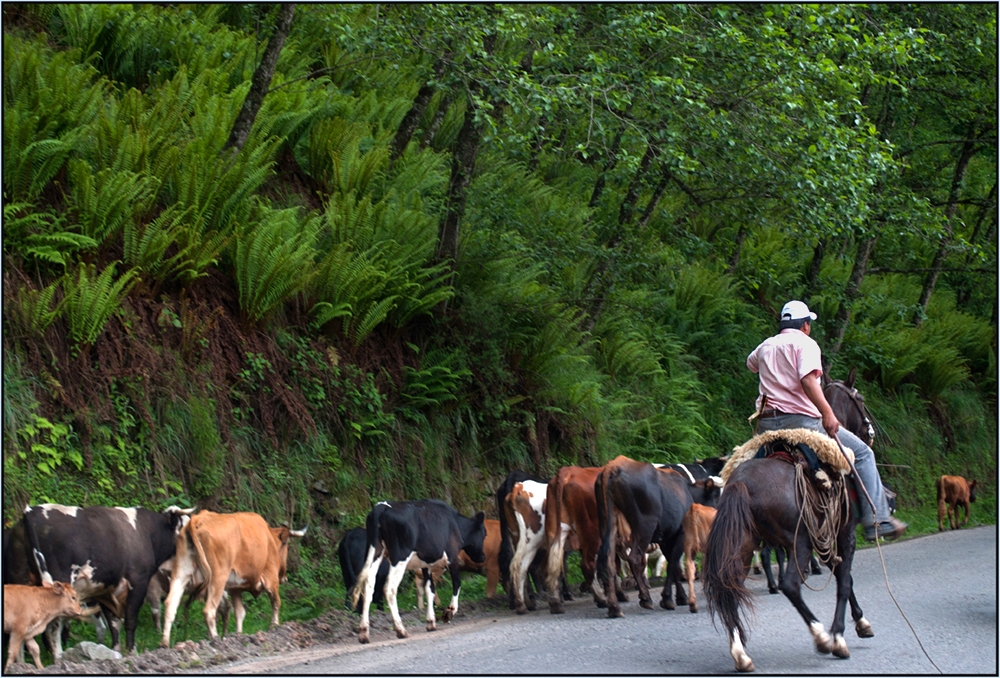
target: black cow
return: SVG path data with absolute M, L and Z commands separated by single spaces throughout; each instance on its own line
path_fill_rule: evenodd
M 459 552 L 463 550 L 473 562 L 484 562 L 485 516 L 481 511 L 473 518 L 463 517 L 452 507 L 442 501 L 425 499 L 416 501 L 379 502 L 368 516 L 366 522 L 367 556 L 353 592 L 352 603 L 356 605 L 360 597 L 365 596 L 358 642 L 369 643 L 369 613 L 378 570 L 383 560 L 389 561 L 385 592 L 398 639 L 408 637 L 398 613 L 397 589 L 407 569 L 421 569 L 425 581 L 427 604 L 427 631 L 436 630 L 434 611 L 434 585 L 429 568 L 447 565 L 453 585 L 453 597 L 443 616 L 445 623 L 449 622 L 458 609 L 458 599 L 461 586 Z
M 717 508 L 722 489 L 722 481 L 718 474 L 721 468 L 714 472 L 701 463 L 689 463 L 687 464 L 653 464 L 658 468 L 669 468 L 678 472 L 686 482 L 688 491 L 693 502 L 714 508 Z M 714 461 L 720 458 L 711 458 L 703 461 L 710 463 L 713 470 L 717 467 Z
M 616 511 L 627 524 L 630 530 L 628 561 L 637 581 L 641 607 L 653 608 L 645 573 L 645 554 L 650 543 L 658 543 L 667 560 L 667 571 L 660 604 L 665 609 L 675 609 L 671 587 L 676 587 L 678 605 L 687 605 L 687 596 L 681 583 L 680 558 L 684 549 L 683 518 L 693 503 L 685 479 L 673 469 L 659 469 L 650 464 L 619 456 L 604 466 L 594 485 L 602 540 L 597 559 L 598 572 L 605 585 L 609 617 L 621 617 L 622 613 L 612 587 L 615 577 Z
M 358 579 L 360 572 L 365 565 L 367 538 L 365 528 L 356 526 L 347 532 L 338 545 L 338 555 L 345 586 L 345 607 L 351 609 L 350 600 L 353 588 Z M 389 568 L 388 561 L 383 560 L 377 572 L 375 589 L 373 595 L 373 602 L 379 610 L 384 610 L 384 600 L 383 591 Z M 362 604 L 360 599 L 353 610 L 358 613 L 362 613 Z
M 138 612 L 145 599 L 149 581 L 160 565 L 174 556 L 176 536 L 194 509 L 186 510 L 171 506 L 161 514 L 142 508 L 75 507 L 49 504 L 28 507 L 9 537 L 9 550 L 4 553 L 4 583 L 39 584 L 41 577 L 31 553 L 40 552 L 54 581 L 72 581 L 81 601 L 93 600 L 99 602 L 104 610 L 124 618 L 127 651 L 134 649 Z M 49 630 L 49 638 L 56 660 L 62 655 L 61 622 Z

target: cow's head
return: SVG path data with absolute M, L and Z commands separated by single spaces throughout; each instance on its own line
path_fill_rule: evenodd
M 695 502 L 706 506 L 717 508 L 722 489 L 722 483 L 720 478 L 712 476 L 704 480 L 695 481 L 695 486 L 700 492 L 699 501 Z
M 303 537 L 308 529 L 308 525 L 300 530 L 293 530 L 287 526 L 283 526 L 277 527 L 273 527 L 269 528 L 278 546 L 279 562 L 279 580 L 283 582 L 287 581 L 287 559 L 289 542 L 291 537 Z
M 60 609 L 65 615 L 72 616 L 83 616 L 83 611 L 80 606 L 76 590 L 71 584 L 57 581 L 43 584 L 45 588 L 50 590 L 53 595 L 59 600 Z
M 969 490 L 969 502 L 976 502 L 976 497 L 977 481 L 973 480 L 968 482 Z
M 462 548 L 471 559 L 477 563 L 481 563 L 485 562 L 484 548 L 484 542 L 486 537 L 485 516 L 484 512 L 479 512 L 471 519 L 466 519 L 469 525 L 463 526 L 462 533 L 462 537 L 463 541 Z
M 197 507 L 188 509 L 182 509 L 176 506 L 171 506 L 165 509 L 161 512 L 168 517 L 175 536 L 179 535 L 190 520 L 190 516 L 197 510 Z

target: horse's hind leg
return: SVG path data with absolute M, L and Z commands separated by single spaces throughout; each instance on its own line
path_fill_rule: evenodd
M 844 636 L 845 624 L 844 620 L 847 602 L 851 602 L 853 617 L 857 603 L 853 590 L 853 578 L 851 572 L 851 567 L 853 559 L 853 545 L 846 548 L 840 547 L 839 551 L 842 555 L 842 561 L 835 566 L 834 571 L 837 582 L 837 599 L 834 617 L 830 630 L 832 638 L 832 646 L 831 651 L 834 656 L 841 658 L 849 658 L 850 654 Z M 856 621 L 856 626 L 859 636 L 864 637 L 862 630 L 863 614 L 860 621 Z M 851 538 L 853 538 L 853 530 L 851 530 Z M 870 633 L 870 624 L 867 629 Z M 860 613 L 860 607 L 856 610 Z
M 858 602 L 852 585 L 852 589 L 849 598 L 849 603 L 851 608 L 852 618 L 855 623 L 855 628 L 858 636 L 862 638 L 868 638 L 876 636 L 869 622 L 865 619 L 863 611 Z
M 801 615 L 813 636 L 817 651 L 823 654 L 829 654 L 834 650 L 832 638 L 824 629 L 822 624 L 811 611 L 802 598 L 801 591 L 802 578 L 799 573 L 804 572 L 807 567 L 810 554 L 810 547 L 807 536 L 803 536 L 791 551 L 791 560 L 796 563 L 798 567 L 787 567 L 784 581 L 779 585 L 781 590 Z M 841 620 L 843 615 L 841 610 Z

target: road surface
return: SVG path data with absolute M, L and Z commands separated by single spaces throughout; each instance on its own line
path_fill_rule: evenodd
M 883 545 L 882 550 L 892 592 L 916 633 L 908 625 L 888 594 L 877 549 L 859 550 L 854 563 L 855 590 L 876 637 L 862 640 L 855 634 L 848 609 L 846 638 L 852 655 L 847 661 L 817 654 L 804 622 L 783 595 L 768 595 L 763 576 L 752 577 L 748 586 L 757 593 L 757 610 L 747 649 L 759 673 L 820 674 L 934 674 L 938 672 L 919 645 L 945 674 L 997 674 L 997 561 L 996 526 L 941 533 Z M 673 611 L 640 609 L 633 591 L 624 606 L 625 618 L 610 619 L 588 599 L 568 603 L 566 615 L 554 616 L 545 609 L 520 617 L 506 610 L 488 618 L 441 625 L 435 634 L 416 628 L 406 640 L 374 635 L 371 644 L 328 646 L 220 668 L 220 672 L 299 674 L 469 674 L 498 673 L 527 674 L 717 674 L 735 671 L 724 634 L 712 626 L 697 582 L 701 612 L 691 615 L 686 607 Z M 828 629 L 832 618 L 835 598 L 833 581 L 824 591 L 804 590 L 805 601 Z M 818 589 L 827 583 L 828 573 L 808 578 L 808 585 Z

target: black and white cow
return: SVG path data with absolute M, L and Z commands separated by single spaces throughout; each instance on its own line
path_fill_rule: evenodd
M 36 551 L 43 556 L 53 580 L 72 581 L 81 602 L 90 600 L 101 603 L 102 609 L 124 618 L 127 651 L 134 649 L 138 612 L 145 599 L 149 581 L 160 565 L 174 556 L 176 536 L 194 510 L 171 507 L 160 513 L 141 508 L 76 507 L 53 504 L 27 506 L 22 518 L 11 532 L 9 550 L 4 555 L 4 579 L 11 578 L 11 583 L 41 583 L 32 554 Z M 60 622 L 49 629 L 48 634 L 54 656 L 58 659 L 62 653 Z
M 338 556 L 345 585 L 345 607 L 351 608 L 349 603 L 353 589 L 365 564 L 367 539 L 365 528 L 356 526 L 347 532 L 338 545 Z M 389 568 L 388 562 L 384 559 L 377 572 L 375 588 L 372 601 L 379 610 L 383 610 L 383 591 Z M 358 613 L 362 613 L 361 600 L 353 609 Z
M 356 605 L 360 597 L 365 596 L 358 642 L 369 643 L 369 613 L 375 587 L 377 571 L 384 559 L 389 561 L 389 571 L 384 589 L 398 638 L 408 637 L 398 612 L 397 589 L 407 569 L 421 569 L 425 581 L 427 605 L 427 631 L 436 630 L 433 602 L 434 586 L 429 569 L 440 564 L 448 567 L 453 586 L 453 597 L 442 618 L 447 624 L 457 612 L 461 585 L 459 555 L 462 550 L 475 562 L 484 562 L 485 516 L 481 511 L 473 518 L 464 517 L 443 501 L 425 499 L 415 501 L 379 502 L 368 516 L 366 522 L 367 551 L 365 566 L 361 571 L 352 596 L 352 604 Z
M 678 472 L 687 483 L 687 488 L 693 502 L 713 508 L 717 508 L 724 481 L 718 475 L 722 468 L 717 463 L 717 458 L 703 460 L 707 464 L 697 463 L 675 464 L 653 464 L 658 468 L 669 468 Z

